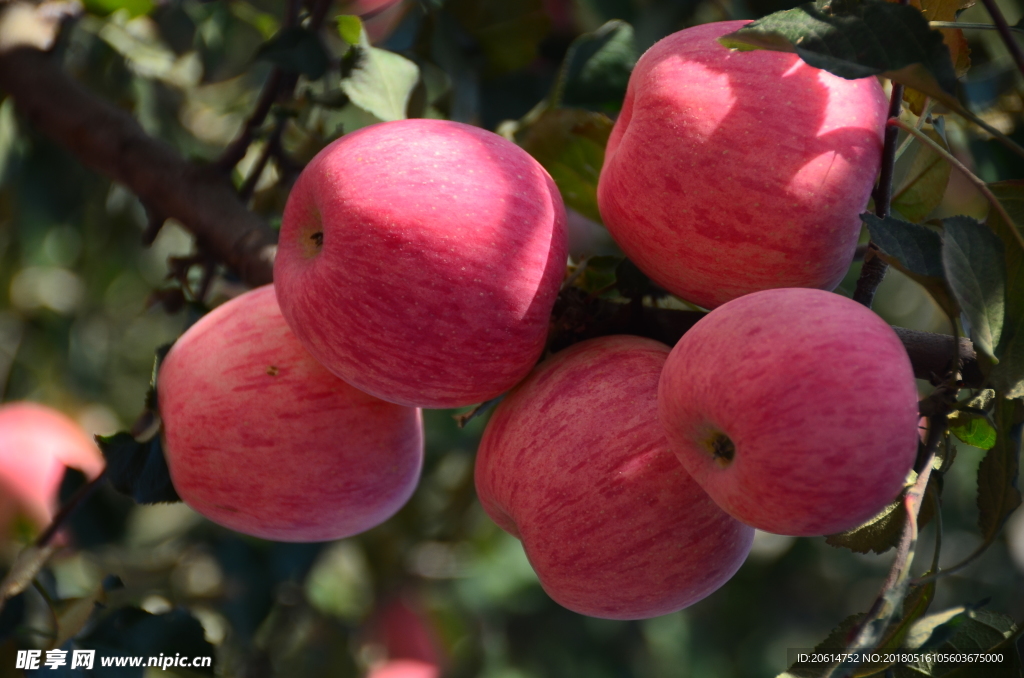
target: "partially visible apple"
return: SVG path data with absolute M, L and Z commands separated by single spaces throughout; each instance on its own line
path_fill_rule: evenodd
M 440 641 L 434 628 L 414 593 L 403 595 L 397 595 L 389 599 L 374 612 L 368 625 L 366 633 L 367 642 L 382 648 L 390 660 L 402 659 L 419 661 L 434 666 L 441 666 L 444 662 Z
M 361 390 L 394 403 L 435 408 L 463 406 L 491 399 L 511 388 L 530 371 L 543 350 L 551 310 L 563 276 L 566 259 L 565 213 L 560 194 L 545 170 L 523 150 L 494 133 L 456 122 L 420 119 L 376 124 L 347 135 L 325 148 L 305 169 L 292 190 L 284 214 L 274 278 L 284 316 L 305 347 L 331 371 Z
M 440 668 L 433 664 L 417 660 L 402 659 L 388 661 L 371 670 L 366 678 L 440 678 L 441 674 Z
M 91 480 L 99 475 L 104 467 L 104 460 L 96 444 L 81 427 L 65 415 L 49 407 L 29 402 L 17 402 L 0 406 L 0 542 L 8 536 L 12 522 L 18 515 L 26 518 L 38 529 L 43 529 L 51 522 L 57 506 L 60 485 L 66 468 L 79 469 Z
M 682 464 L 725 511 L 749 525 L 778 535 L 809 536 L 841 532 L 857 526 L 878 513 L 898 495 L 916 457 L 918 438 L 918 394 L 910 361 L 898 336 L 882 319 L 861 304 L 827 291 L 779 288 L 744 296 L 713 310 L 685 334 L 669 355 L 659 385 L 659 416 Z
M 281 316 L 272 285 L 247 292 L 217 308 L 195 323 L 174 345 L 160 368 L 158 385 L 160 413 L 163 419 L 165 452 L 174 487 L 188 505 L 214 522 L 250 535 L 282 541 L 321 541 L 346 537 L 370 529 L 394 514 L 414 492 L 422 463 L 423 441 L 420 411 L 382 401 L 353 388 L 324 369 L 301 346 Z
M 732 52 L 716 40 L 744 26 L 743 20 L 700 25 L 674 33 L 649 48 L 632 72 L 621 113 L 610 136 L 598 188 L 598 205 L 609 231 L 632 261 L 664 289 L 709 309 L 747 293 L 777 287 L 835 288 L 850 265 L 861 228 L 859 215 L 866 207 L 879 165 L 888 104 L 877 79 L 846 80 L 809 66 L 794 54 L 770 51 Z
M 389 37 L 396 27 L 404 14 L 408 4 L 403 0 L 348 0 L 343 5 L 342 14 L 355 14 L 360 17 L 370 42 L 377 43 Z
M 657 418 L 657 383 L 669 349 L 656 341 L 632 336 L 613 336 L 581 342 L 545 361 L 498 405 L 485 430 L 478 454 L 475 476 L 478 495 L 487 513 L 505 530 L 518 537 L 545 590 L 559 604 L 586 615 L 616 619 L 648 618 L 669 613 L 697 602 L 724 584 L 740 567 L 752 544 L 753 530 L 726 515 L 690 477 L 675 458 Z

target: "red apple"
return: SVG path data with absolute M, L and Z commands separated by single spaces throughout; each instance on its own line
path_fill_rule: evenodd
M 282 318 L 272 285 L 250 291 L 218 307 L 192 326 L 174 345 L 160 368 L 158 387 L 166 457 L 175 489 L 188 505 L 211 520 L 239 532 L 279 541 L 320 541 L 346 537 L 372 528 L 394 514 L 413 493 L 422 464 L 423 442 L 420 411 L 388 403 L 356 390 L 324 369 L 301 346 Z
M 367 641 L 384 649 L 389 659 L 399 659 L 416 660 L 435 666 L 440 666 L 444 660 L 440 641 L 435 630 L 414 593 L 403 596 L 395 596 L 377 609 L 368 625 L 366 636 Z
M 377 124 L 345 136 L 328 146 L 307 166 L 291 192 L 284 215 L 274 278 L 284 316 L 305 347 L 327 368 L 357 388 L 393 403 L 426 407 L 456 407 L 488 400 L 510 389 L 530 371 L 543 349 L 551 310 L 563 275 L 566 258 L 565 213 L 558 190 L 544 169 L 523 150 L 491 132 L 455 122 L 417 119 Z
M 99 475 L 104 467 L 103 457 L 92 439 L 80 426 L 63 414 L 49 407 L 29 402 L 17 402 L 0 406 L 0 542 L 7 536 L 13 519 L 19 515 L 28 519 L 36 528 L 41 529 L 50 523 L 57 507 L 60 486 L 66 467 L 79 469 L 91 480 Z
M 441 672 L 438 666 L 418 660 L 403 659 L 388 661 L 371 670 L 366 678 L 440 678 Z
M 777 287 L 835 288 L 851 263 L 861 227 L 859 216 L 866 206 L 879 165 L 888 104 L 877 79 L 846 80 L 806 65 L 796 55 L 770 51 L 732 52 L 716 39 L 745 25 L 743 21 L 704 24 L 669 35 L 643 54 L 632 74 L 622 110 L 610 137 L 598 188 L 599 207 L 609 231 L 630 259 L 664 289 L 709 309 L 750 292 Z
M 751 546 L 754 531 L 723 513 L 687 474 L 672 453 L 656 415 L 658 378 L 670 349 L 658 342 L 629 335 L 583 341 L 545 361 L 498 405 L 485 430 L 476 462 L 476 489 L 484 508 L 499 526 L 520 539 L 545 591 L 558 603 L 581 614 L 612 619 L 637 619 L 667 614 L 699 601 L 724 584 L 740 567 Z
M 744 296 L 715 309 L 685 334 L 669 355 L 659 385 L 659 416 L 682 464 L 721 507 L 738 519 L 763 531 L 796 536 L 824 535 L 849 530 L 877 514 L 898 495 L 916 456 L 918 437 L 918 395 L 910 360 L 895 331 L 869 309 L 847 298 L 820 290 L 776 289 Z

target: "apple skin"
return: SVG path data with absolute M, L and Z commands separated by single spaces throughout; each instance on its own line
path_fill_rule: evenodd
M 765 531 L 792 536 L 813 536 L 837 533 L 856 527 L 878 513 L 898 495 L 916 457 L 918 438 L 918 394 L 909 357 L 893 329 L 867 308 L 847 298 L 821 290 L 779 289 L 750 294 L 713 310 L 685 334 L 668 357 L 659 386 L 659 417 L 682 464 L 724 510 L 744 523 Z M 713 452 L 729 454 L 723 433 L 734 446 L 732 461 Z
M 103 471 L 105 463 L 101 453 L 93 440 L 79 425 L 57 410 L 31 402 L 17 402 L 0 406 L 0 542 L 8 536 L 10 525 L 16 515 L 22 515 L 41 530 L 51 522 L 57 506 L 60 486 L 66 467 L 78 469 L 91 481 Z
M 795 55 L 771 51 L 731 52 L 716 39 L 742 27 L 746 21 L 730 21 L 702 25 L 674 33 L 654 45 L 642 56 L 631 76 L 622 110 L 609 139 L 598 188 L 599 209 L 611 234 L 629 258 L 655 282 L 680 297 L 709 309 L 753 291 L 782 287 L 835 288 L 851 264 L 861 227 L 860 220 L 879 168 L 888 103 L 877 79 L 846 80 L 809 66 Z
M 401 659 L 388 661 L 370 671 L 366 678 L 440 678 L 441 672 L 438 666 L 418 660 Z
M 658 378 L 670 349 L 657 341 L 631 336 L 613 336 L 581 342 L 545 361 L 498 405 L 484 432 L 475 467 L 476 491 L 485 510 L 499 526 L 520 539 L 545 591 L 558 603 L 581 614 L 610 619 L 641 619 L 670 613 L 697 602 L 724 584 L 737 571 L 751 548 L 754 531 L 723 513 L 688 475 L 673 455 L 655 414 Z
M 485 401 L 504 393 L 529 373 L 544 348 L 550 313 L 564 273 L 566 258 L 565 212 L 559 192 L 545 170 L 522 149 L 491 132 L 456 122 L 417 119 L 376 124 L 347 135 L 328 146 L 307 166 L 292 190 L 285 208 L 274 278 L 284 316 L 305 347 L 332 372 L 363 391 L 397 404 L 437 408 L 458 407 Z
M 438 667 L 445 663 L 441 642 L 422 605 L 415 594 L 411 592 L 405 595 L 395 595 L 375 611 L 368 625 L 366 636 L 367 641 L 384 649 L 389 659 L 402 659 L 419 661 L 429 665 Z
M 388 403 L 358 391 L 324 369 L 301 346 L 281 316 L 272 285 L 246 293 L 212 310 L 177 340 L 161 366 L 158 384 L 159 402 L 164 428 L 164 448 L 174 487 L 185 503 L 212 521 L 242 533 L 273 540 L 310 542 L 343 538 L 370 529 L 393 515 L 414 492 L 422 464 L 424 446 L 420 411 Z

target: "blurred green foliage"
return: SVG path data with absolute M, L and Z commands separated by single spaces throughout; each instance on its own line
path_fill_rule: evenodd
M 458 429 L 451 412 L 426 412 L 427 458 L 421 485 L 408 505 L 388 523 L 355 538 L 327 544 L 276 544 L 235 534 L 205 521 L 182 504 L 140 506 L 104 487 L 71 522 L 72 541 L 40 576 L 40 588 L 53 602 L 104 596 L 106 611 L 81 629 L 129 655 L 149 652 L 139 638 L 166 635 L 171 648 L 213 644 L 219 676 L 358 676 L 383 652 L 368 630 L 385 602 L 399 597 L 420 611 L 449 676 L 490 678 L 749 677 L 773 675 L 786 669 L 787 648 L 811 648 L 845 617 L 868 609 L 889 567 L 887 555 L 855 554 L 812 539 L 759 535 L 749 561 L 726 587 L 685 611 L 647 621 L 621 622 L 585 618 L 559 607 L 544 595 L 517 541 L 493 525 L 474 498 L 472 460 L 486 416 Z M 278 101 L 232 176 L 237 185 L 252 183 L 252 208 L 272 223 L 278 222 L 289 187 L 302 165 L 333 138 L 373 122 L 410 115 L 448 118 L 504 131 L 528 148 L 553 174 L 572 208 L 573 259 L 602 254 L 580 280 L 596 295 L 614 288 L 615 249 L 599 226 L 593 192 L 608 131 L 636 56 L 662 36 L 698 22 L 758 16 L 796 3 L 757 0 L 409 0 L 383 27 L 379 16 L 363 15 L 366 31 L 356 42 L 351 20 L 334 20 L 360 12 L 358 1 L 332 3 L 320 34 L 285 25 L 286 3 L 280 0 L 86 0 L 84 14 L 65 28 L 57 47 L 68 70 L 92 91 L 134 114 L 146 131 L 199 162 L 213 162 L 242 129 L 273 66 L 298 75 L 295 96 Z M 179 225 L 166 223 L 150 248 L 140 243 L 149 220 L 141 203 L 125 189 L 92 172 L 40 134 L 3 98 L 0 102 L 0 400 L 40 400 L 71 414 L 91 433 L 108 435 L 130 426 L 143 409 L 155 348 L 178 337 L 199 311 L 194 303 L 170 312 L 166 299 L 193 298 L 203 267 L 168 263 L 195 254 L 194 240 Z M 933 611 L 989 599 L 989 609 L 1024 620 L 1024 520 L 1015 519 L 982 560 L 938 584 Z M 969 106 L 1020 141 L 1021 84 L 998 41 L 984 33 L 970 36 L 974 67 L 961 86 Z M 901 158 L 896 177 L 908 219 L 985 213 L 985 202 L 916 147 Z M 943 562 L 956 562 L 978 545 L 974 477 L 984 452 L 965 443 L 945 480 Z M 31 589 L 9 603 L 0 618 L 0 678 L 14 677 L 13 647 L 46 646 L 73 617 L 53 619 L 41 591 Z M 892 270 L 881 287 L 875 309 L 894 325 L 948 333 L 948 319 L 918 284 Z M 991 141 L 953 122 L 946 141 L 988 181 L 1024 177 L 1022 162 Z M 991 427 L 966 415 L 957 422 L 960 439 L 991 448 Z M 206 302 L 216 304 L 240 290 L 230 273 L 219 269 Z M 923 530 L 920 562 L 928 562 L 935 531 Z M 16 545 L 0 548 L 0 573 L 9 567 Z M 856 263 L 839 291 L 850 295 L 860 267 Z M 948 182 L 942 198 L 919 188 Z M 206 641 L 200 641 L 188 619 L 199 620 Z M 1013 22 L 1021 8 L 1001 2 Z

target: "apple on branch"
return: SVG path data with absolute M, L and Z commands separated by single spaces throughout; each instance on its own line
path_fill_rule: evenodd
M 832 534 L 856 527 L 878 513 L 899 494 L 918 450 L 918 395 L 911 363 L 897 334 L 878 316 L 859 303 L 827 291 L 803 289 L 774 289 L 747 295 L 711 311 L 679 340 L 667 361 L 659 383 L 658 411 L 670 442 L 686 469 L 726 512 L 749 525 L 778 535 L 809 536 Z
M 479 449 L 475 473 L 477 492 L 483 507 L 499 526 L 519 539 L 546 592 L 558 603 L 581 614 L 612 619 L 640 619 L 671 613 L 703 599 L 724 584 L 742 564 L 752 545 L 753 530 L 724 513 L 677 462 L 657 418 L 657 386 L 669 349 L 659 342 L 634 336 L 610 336 L 578 343 L 541 364 L 498 405 L 487 425 Z
M 209 519 L 239 532 L 280 541 L 322 541 L 342 538 L 370 529 L 393 515 L 412 496 L 423 461 L 422 417 L 417 409 L 387 403 L 355 389 L 327 371 L 304 350 L 283 319 L 271 285 L 244 294 L 216 308 L 193 325 L 173 346 L 159 370 L 158 393 L 166 457 L 174 487 L 184 502 Z
M 544 169 L 522 149 L 493 133 L 457 122 L 420 119 L 376 124 L 347 135 L 328 146 L 306 167 L 292 190 L 285 209 L 275 267 L 275 281 L 283 314 L 305 348 L 330 371 L 367 393 L 398 404 L 438 408 L 463 406 L 489 400 L 510 389 L 530 371 L 543 350 L 551 311 L 564 273 L 566 258 L 565 211 L 557 188 Z
M 627 256 L 657 284 L 687 300 L 709 309 L 750 292 L 777 287 L 835 288 L 852 261 L 861 227 L 859 215 L 866 206 L 879 167 L 888 102 L 877 79 L 846 80 L 810 66 L 793 54 L 770 51 L 732 52 L 716 40 L 747 23 L 734 21 L 695 26 L 665 37 L 644 54 L 633 71 L 621 113 L 610 136 L 598 188 L 599 209 L 610 232 Z

